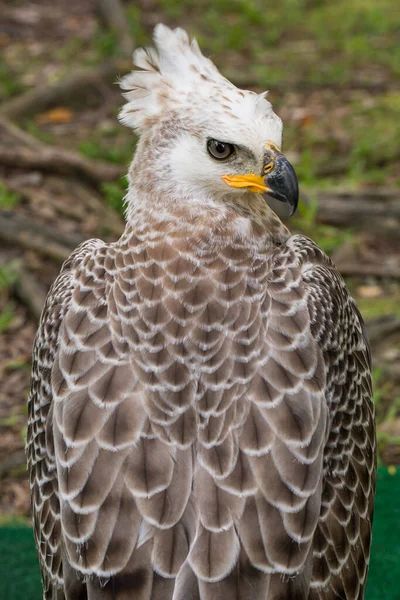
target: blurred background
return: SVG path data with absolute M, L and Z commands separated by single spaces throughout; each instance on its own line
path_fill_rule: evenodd
M 302 198 L 297 216 L 290 221 L 291 230 L 308 234 L 333 257 L 358 303 L 366 321 L 372 346 L 382 488 L 393 497 L 400 491 L 395 466 L 400 463 L 400 13 L 398 0 L 285 0 L 278 2 L 259 0 L 1 0 L 0 11 L 0 524 L 29 522 L 29 497 L 23 450 L 32 343 L 45 295 L 63 260 L 79 242 L 92 236 L 114 241 L 124 228 L 122 200 L 126 187 L 125 173 L 136 143 L 133 133 L 119 124 L 116 115 L 123 101 L 115 81 L 130 69 L 132 48 L 150 43 L 152 29 L 158 22 L 182 27 L 197 38 L 203 50 L 236 85 L 257 91 L 270 90 L 269 99 L 284 122 L 284 151 L 297 169 Z M 398 565 L 386 547 L 394 528 L 388 523 L 375 554 L 388 554 L 386 565 Z M 374 597 L 400 599 L 400 591 L 395 591 Z M 379 500 L 382 512 L 387 503 L 382 490 Z

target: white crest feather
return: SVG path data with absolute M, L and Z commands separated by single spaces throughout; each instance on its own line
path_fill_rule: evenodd
M 135 129 L 140 133 L 165 111 L 167 105 L 170 112 L 175 105 L 182 104 L 190 93 L 203 96 L 208 99 L 214 95 L 215 89 L 226 94 L 238 92 L 237 88 L 218 72 L 212 61 L 203 55 L 196 40 L 190 41 L 186 32 L 180 28 L 173 30 L 159 23 L 155 28 L 154 35 L 155 48 L 137 49 L 133 55 L 133 63 L 140 70 L 135 70 L 121 79 L 120 84 L 124 96 L 128 101 L 121 111 L 119 117 L 122 123 Z M 238 103 L 251 105 L 251 111 L 264 112 L 271 106 L 265 99 L 265 93 L 258 96 L 248 91 L 245 97 L 235 99 Z

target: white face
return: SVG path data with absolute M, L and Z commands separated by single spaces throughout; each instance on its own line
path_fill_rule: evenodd
M 228 195 L 245 193 L 246 189 L 231 188 L 222 177 L 226 175 L 241 175 L 249 173 L 261 175 L 262 171 L 265 146 L 268 141 L 281 147 L 282 131 L 282 124 L 280 119 L 271 110 L 263 117 L 258 116 L 245 122 L 226 114 L 208 123 L 204 122 L 199 126 L 193 125 L 189 130 L 193 130 L 194 134 L 184 131 L 171 142 L 168 153 L 168 168 L 170 189 L 182 197 L 197 199 L 204 198 L 219 200 Z M 223 148 L 214 142 L 221 142 L 225 144 L 225 152 L 218 152 Z

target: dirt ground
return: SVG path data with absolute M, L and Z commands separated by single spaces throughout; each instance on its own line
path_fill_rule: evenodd
M 285 150 L 298 171 L 303 200 L 298 216 L 289 225 L 313 238 L 336 260 L 364 314 L 372 346 L 380 460 L 386 464 L 400 464 L 400 178 L 400 130 L 400 87 L 390 55 L 397 42 L 389 26 L 369 33 L 377 49 L 374 59 L 362 58 L 362 46 L 356 29 L 340 33 L 355 43 L 349 49 L 339 44 L 335 54 L 318 33 L 320 15 L 312 2 L 283 2 L 267 35 L 257 2 L 194 2 L 143 0 L 122 5 L 127 15 L 127 31 L 116 29 L 98 9 L 96 0 L 33 0 L 0 2 L 0 199 L 0 518 L 4 521 L 29 516 L 29 496 L 23 447 L 25 434 L 32 345 L 44 296 L 67 254 L 82 240 L 95 236 L 114 241 L 123 229 L 122 200 L 126 183 L 124 175 L 135 145 L 134 134 L 118 124 L 116 116 L 122 101 L 115 79 L 129 68 L 129 45 L 148 43 L 152 27 L 159 21 L 183 26 L 196 35 L 224 72 L 238 84 L 259 90 L 267 85 L 271 90 L 270 98 L 285 123 Z M 297 26 L 291 7 L 309 9 L 314 29 Z M 253 33 L 251 42 L 242 35 L 247 26 Z M 391 20 L 392 3 L 387 0 L 387 21 Z M 126 33 L 132 38 L 124 45 L 121 41 Z

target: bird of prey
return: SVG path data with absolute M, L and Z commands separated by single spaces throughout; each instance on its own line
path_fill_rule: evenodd
M 364 596 L 369 558 L 375 477 L 375 438 L 369 348 L 362 319 L 335 265 L 313 241 L 301 235 L 292 235 L 266 203 L 270 195 L 288 204 L 293 213 L 299 200 L 296 174 L 281 150 L 282 124 L 264 95 L 238 89 L 223 77 L 183 30 L 157 26 L 154 33 L 155 48 L 135 51 L 136 69 L 120 81 L 127 101 L 119 117 L 141 136 L 129 170 L 125 232 L 114 244 L 95 239 L 81 244 L 65 262 L 48 295 L 34 346 L 27 444 L 35 535 L 46 600 L 265 600 L 361 600 Z

